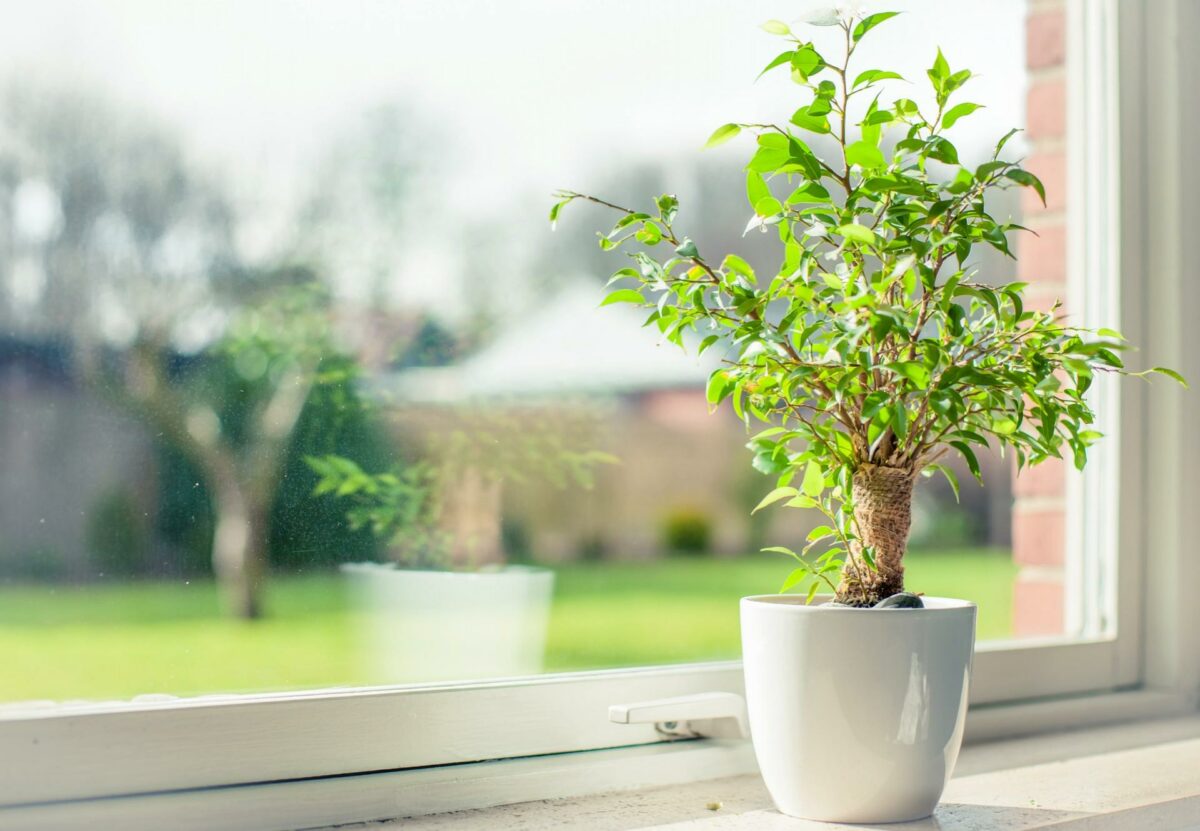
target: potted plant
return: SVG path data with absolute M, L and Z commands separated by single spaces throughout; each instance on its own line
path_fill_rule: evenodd
M 1009 233 L 1025 229 L 991 215 L 985 196 L 996 188 L 1029 187 L 1044 199 L 1043 183 L 1004 153 L 1014 130 L 999 140 L 990 159 L 973 168 L 961 165 L 949 132 L 981 105 L 951 100 L 972 74 L 951 68 L 940 51 L 928 73 L 932 102 L 884 98 L 884 85 L 900 75 L 886 70 L 854 68 L 854 53 L 865 36 L 896 13 L 846 14 L 822 11 L 805 22 L 832 30 L 837 49 L 825 52 L 781 21 L 763 25 L 787 45 L 764 69 L 790 72 L 804 100 L 784 124 L 726 124 L 711 134 L 710 147 L 750 132 L 755 146 L 745 172 L 751 216 L 745 231 L 776 236 L 782 249 L 780 268 L 764 275 L 734 253 L 717 258 L 678 229 L 678 199 L 660 195 L 649 212 L 626 208 L 589 195 L 563 190 L 551 211 L 552 224 L 566 204 L 585 199 L 621 215 L 599 244 L 606 250 L 629 246 L 632 263 L 612 275 L 617 286 L 602 302 L 642 304 L 666 341 L 727 350 L 725 365 L 711 374 L 706 395 L 713 406 L 729 400 L 740 419 L 767 425 L 749 439 L 755 467 L 778 480 L 756 509 L 777 503 L 825 514 L 801 550 L 770 547 L 796 561 L 779 594 L 744 598 L 741 603 L 745 678 L 752 735 L 762 774 L 780 811 L 803 818 L 849 822 L 900 822 L 930 815 L 954 766 L 964 723 L 976 615 L 972 602 L 905 593 L 903 562 L 917 477 L 941 472 L 958 488 L 944 457 L 956 452 L 979 478 L 976 451 L 994 445 L 1013 453 L 1018 469 L 1069 453 L 1081 469 L 1098 434 L 1086 393 L 1097 372 L 1130 374 L 1117 356 L 1127 343 L 1116 331 L 1074 329 L 1053 309 L 1027 308 L 1022 283 L 992 284 L 973 271 L 970 256 L 977 246 L 989 246 L 1011 257 Z
M 437 408 L 407 422 L 404 428 L 421 438 L 420 458 L 381 473 L 369 473 L 351 459 L 332 455 L 306 459 L 319 477 L 313 495 L 348 501 L 347 519 L 352 530 L 369 529 L 384 545 L 388 561 L 344 564 L 372 682 L 406 683 L 522 676 L 541 673 L 555 574 L 547 568 L 507 563 L 501 539 L 501 494 L 505 482 L 521 482 L 534 474 L 559 487 L 592 485 L 594 465 L 614 459 L 598 451 L 574 450 L 551 422 L 529 413 L 518 416 L 499 408 L 487 413 L 461 408 Z

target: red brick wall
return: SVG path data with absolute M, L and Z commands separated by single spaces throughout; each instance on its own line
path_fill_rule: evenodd
M 1026 23 L 1026 58 L 1028 77 L 1026 138 L 1031 148 L 1025 165 L 1043 180 L 1048 195 L 1045 207 L 1031 191 L 1022 195 L 1025 224 L 1040 236 L 1023 235 L 1018 242 L 1018 279 L 1030 283 L 1030 307 L 1048 309 L 1057 300 L 1066 300 L 1066 162 L 1064 154 L 1066 131 L 1066 14 L 1063 0 L 1032 0 Z M 1064 629 L 1065 470 L 1063 462 L 1049 461 L 1014 477 L 1013 541 L 1014 560 L 1020 568 L 1014 595 L 1014 634 L 1018 636 L 1062 634 Z

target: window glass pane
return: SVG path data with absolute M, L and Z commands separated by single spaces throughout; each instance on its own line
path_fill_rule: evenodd
M 530 2 L 177 3 L 48 1 L 14 8 L 0 34 L 0 391 L 0 656 L 0 700 L 106 698 L 428 681 L 739 657 L 737 598 L 776 590 L 790 569 L 767 545 L 796 545 L 818 521 L 801 510 L 750 512 L 772 483 L 750 466 L 744 426 L 727 410 L 709 414 L 703 386 L 717 359 L 686 357 L 623 306 L 598 309 L 606 277 L 623 263 L 595 246 L 600 211 L 574 210 L 550 233 L 547 194 L 564 185 L 625 203 L 677 192 L 688 236 L 766 265 L 777 256 L 769 238 L 745 234 L 743 146 L 699 152 L 712 126 L 729 121 L 786 121 L 799 98 L 786 76 L 753 79 L 775 46 L 757 24 L 786 12 L 775 2 Z M 1019 241 L 1020 263 L 981 254 L 981 280 L 1030 280 L 1039 306 L 1066 295 L 1064 10 L 1058 2 L 969 4 L 913 0 L 865 46 L 861 65 L 894 68 L 920 86 L 939 41 L 953 66 L 977 71 L 967 98 L 988 103 L 956 130 L 964 161 L 977 164 L 1010 126 L 1027 129 L 1008 146 L 1048 185 L 1047 208 L 1016 195 L 995 209 L 1039 231 Z M 919 485 L 908 570 L 912 590 L 978 600 L 981 639 L 1066 633 L 1066 474 L 1049 464 L 1013 482 L 1011 460 L 984 454 L 982 489 L 958 462 L 961 504 L 940 478 Z

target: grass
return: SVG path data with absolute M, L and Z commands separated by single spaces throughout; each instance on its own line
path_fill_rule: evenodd
M 369 683 L 357 647 L 355 620 L 338 574 L 277 577 L 268 586 L 266 619 L 247 623 L 220 616 L 215 588 L 209 581 L 128 583 L 79 587 L 0 586 L 0 700 L 125 698 L 144 693 L 186 694 L 308 688 Z M 732 658 L 739 656 L 738 597 L 776 589 L 787 569 L 783 560 L 756 556 L 737 559 L 681 558 L 642 563 L 576 564 L 559 568 L 546 657 L 547 671 Z M 908 555 L 908 584 L 928 594 L 968 597 L 978 602 L 980 639 L 1010 636 L 1011 593 L 1016 570 L 1006 552 L 973 549 Z

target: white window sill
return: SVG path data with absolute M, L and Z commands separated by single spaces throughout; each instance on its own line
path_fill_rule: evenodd
M 699 740 L 370 773 L 33 804 L 0 809 L 0 829 L 120 828 L 124 831 L 297 831 L 301 829 L 491 829 L 499 828 L 644 829 L 835 829 L 839 827 L 790 819 L 774 812 L 758 776 L 748 741 Z M 1200 718 L 1189 699 L 1145 691 L 973 711 L 968 717 L 968 742 L 935 820 L 903 825 L 902 831 L 1014 828 L 1163 829 L 1200 827 Z M 706 809 L 713 802 L 723 803 L 717 812 Z
M 1194 829 L 1200 825 L 1200 717 L 1130 724 L 1069 733 L 987 743 L 966 747 L 935 818 L 894 827 L 908 831 L 953 831 L 990 828 L 1021 829 Z M 831 831 L 841 828 L 888 828 L 893 826 L 844 826 L 790 819 L 775 811 L 759 778 L 753 774 L 673 786 L 570 799 L 550 800 L 356 826 L 362 829 L 404 828 L 411 831 L 451 828 L 462 831 L 504 828 L 671 829 L 702 831 L 769 831 L 773 829 Z

